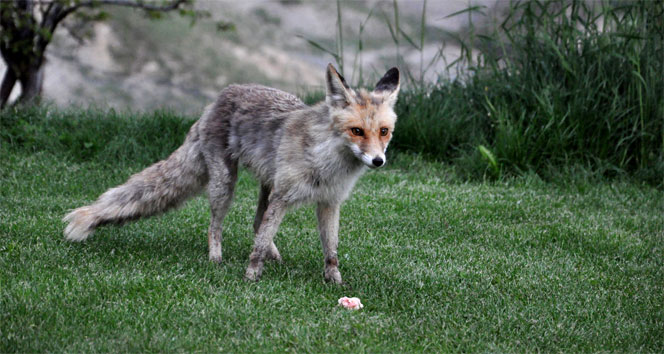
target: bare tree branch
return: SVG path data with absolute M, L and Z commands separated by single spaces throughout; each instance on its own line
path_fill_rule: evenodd
M 172 0 L 163 5 L 155 5 L 147 4 L 141 0 L 93 0 L 91 1 L 82 1 L 61 11 L 55 20 L 55 26 L 67 16 L 71 13 L 83 7 L 92 7 L 100 5 L 109 5 L 130 7 L 137 8 L 149 11 L 161 11 L 165 12 L 177 9 L 182 5 L 191 1 L 189 0 Z
M 141 0 L 94 0 L 90 1 L 81 1 L 70 8 L 90 7 L 100 5 L 110 5 L 130 7 L 137 8 L 149 11 L 169 11 L 174 10 L 178 8 L 182 5 L 190 1 L 191 0 L 172 0 L 162 5 L 155 5 L 145 2 Z
M 46 11 L 43 16 L 41 24 L 42 28 L 50 30 L 54 30 L 57 25 L 57 22 L 55 22 L 63 8 L 62 4 L 54 1 L 49 4 Z
M 39 17 L 42 21 L 48 11 L 53 5 L 53 4 L 54 3 L 41 0 L 37 0 L 37 5 Z
M 59 23 L 70 14 L 84 7 L 93 7 L 101 5 L 108 5 L 130 7 L 142 9 L 148 11 L 156 11 L 165 12 L 174 10 L 192 0 L 172 0 L 162 5 L 155 5 L 147 3 L 141 0 L 95 0 L 78 2 L 73 5 L 65 8 L 60 0 L 55 0 L 50 4 L 55 4 L 55 6 L 49 6 L 50 13 L 45 16 L 42 22 L 42 27 L 53 32 Z M 49 41 L 42 37 L 39 42 L 39 46 L 45 48 Z

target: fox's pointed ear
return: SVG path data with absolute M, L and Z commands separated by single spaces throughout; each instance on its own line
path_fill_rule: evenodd
M 385 75 L 379 80 L 375 87 L 374 92 L 375 93 L 383 96 L 384 102 L 389 104 L 392 108 L 396 102 L 398 94 L 400 87 L 400 74 L 398 68 L 394 67 L 387 71 Z
M 326 85 L 327 89 L 326 96 L 326 103 L 330 106 L 340 108 L 344 108 L 352 103 L 352 99 L 351 90 L 343 77 L 337 71 L 332 64 L 328 64 L 326 75 Z

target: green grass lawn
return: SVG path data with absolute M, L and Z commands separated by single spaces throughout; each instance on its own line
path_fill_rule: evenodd
M 339 252 L 341 272 L 349 286 L 345 288 L 323 283 L 323 261 L 311 206 L 289 213 L 275 238 L 285 263 L 267 263 L 261 282 L 251 284 L 242 279 L 252 245 L 251 228 L 257 193 L 256 183 L 245 171 L 241 174 L 233 207 L 225 222 L 223 265 L 207 262 L 207 230 L 209 215 L 207 200 L 201 196 L 175 212 L 119 227 L 104 227 L 85 243 L 64 242 L 62 217 L 67 210 L 87 203 L 145 166 L 134 164 L 111 165 L 99 162 L 78 162 L 46 152 L 31 153 L 1 147 L 0 176 L 0 352 L 93 351 L 296 351 L 300 352 L 503 351 L 633 351 L 662 352 L 664 348 L 664 191 L 628 182 L 573 182 L 545 183 L 534 177 L 522 177 L 505 182 L 463 183 L 450 176 L 449 167 L 423 162 L 413 162 L 403 154 L 386 169 L 366 174 L 342 209 Z M 340 296 L 358 296 L 365 305 L 364 309 L 353 313 L 336 306 Z

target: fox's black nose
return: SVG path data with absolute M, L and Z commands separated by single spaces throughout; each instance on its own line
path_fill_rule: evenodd
M 372 162 L 374 166 L 379 167 L 383 165 L 384 164 L 384 160 L 381 157 L 377 157 L 373 159 Z

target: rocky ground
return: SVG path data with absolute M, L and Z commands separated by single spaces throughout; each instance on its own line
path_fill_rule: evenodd
M 209 11 L 211 17 L 191 24 L 189 19 L 174 14 L 159 20 L 149 20 L 135 10 L 112 8 L 110 19 L 89 26 L 89 36 L 78 40 L 61 25 L 48 51 L 43 96 L 61 106 L 70 105 L 108 107 L 136 110 L 168 108 L 187 113 L 196 112 L 213 99 L 219 90 L 230 83 L 257 82 L 296 92 L 322 87 L 324 66 L 329 62 L 337 64 L 333 56 L 312 46 L 308 39 L 334 51 L 337 31 L 337 6 L 335 1 L 227 1 L 197 0 L 196 8 Z M 360 67 L 363 81 L 370 82 L 389 66 L 407 67 L 415 78 L 433 82 L 446 73 L 446 66 L 459 55 L 459 46 L 449 33 L 462 33 L 468 28 L 468 15 L 445 17 L 468 6 L 468 0 L 427 1 L 424 44 L 421 50 L 415 49 L 402 34 L 397 48 L 385 19 L 394 24 L 394 3 L 386 1 L 341 2 L 343 37 L 344 75 L 354 83 L 360 82 Z M 423 2 L 410 0 L 398 2 L 399 24 L 408 37 L 419 45 Z M 217 21 L 233 24 L 234 30 L 217 31 Z M 492 0 L 480 3 L 489 7 L 495 6 Z M 421 70 L 420 65 L 425 68 L 434 60 L 429 70 Z M 360 38 L 363 48 L 358 52 Z M 361 34 L 359 26 L 365 24 Z M 13 97 L 19 93 L 16 87 Z M 397 51 L 402 60 L 397 60 Z

